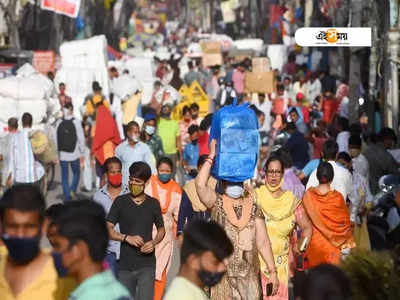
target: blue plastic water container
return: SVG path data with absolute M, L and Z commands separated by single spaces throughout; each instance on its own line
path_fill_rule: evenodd
M 250 109 L 249 104 L 236 105 L 236 99 L 233 105 L 224 107 L 217 111 L 213 116 L 210 134 L 210 140 L 217 139 L 217 153 L 211 173 L 215 178 L 235 182 L 241 182 L 253 178 L 258 159 L 259 145 L 258 121 L 256 115 L 252 109 Z

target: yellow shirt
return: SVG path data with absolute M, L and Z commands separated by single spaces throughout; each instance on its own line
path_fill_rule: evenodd
M 5 269 L 8 255 L 6 247 L 0 245 L 0 299 L 5 300 L 66 300 L 77 285 L 73 279 L 69 278 L 59 278 L 53 262 L 53 260 L 50 254 L 48 254 L 48 260 L 39 277 L 28 285 L 19 295 L 15 296 L 12 291 L 5 277 Z M 45 253 L 49 252 L 41 250 Z
M 206 300 L 210 299 L 206 296 L 205 292 L 188 280 L 182 277 L 177 276 L 172 282 L 163 299 L 166 300 Z

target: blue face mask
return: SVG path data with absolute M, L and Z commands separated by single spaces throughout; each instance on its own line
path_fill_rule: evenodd
M 33 260 L 38 254 L 40 249 L 39 247 L 40 239 L 40 235 L 32 238 L 22 238 L 11 236 L 6 234 L 2 234 L 2 239 L 4 243 L 8 250 L 9 255 L 14 262 L 22 265 L 27 264 Z
M 159 174 L 158 177 L 159 178 L 161 182 L 166 183 L 170 181 L 172 176 L 172 174 L 168 174 L 164 173 L 165 174 Z
M 52 252 L 53 262 L 59 277 L 66 277 L 68 273 L 68 271 L 66 267 L 64 265 L 62 259 L 62 253 L 56 252 Z
M 242 186 L 238 185 L 228 185 L 225 192 L 228 196 L 234 199 L 239 199 L 242 195 L 243 197 L 244 189 Z

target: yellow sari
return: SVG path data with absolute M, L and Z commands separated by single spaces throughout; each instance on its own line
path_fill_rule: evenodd
M 279 198 L 274 198 L 265 186 L 262 186 L 256 190 L 257 196 L 257 203 L 261 208 L 265 218 L 265 222 L 267 230 L 271 243 L 274 259 L 278 274 L 278 278 L 280 283 L 280 287 L 277 295 L 268 299 L 288 299 L 289 264 L 289 256 L 290 238 L 296 222 L 295 211 L 301 202 L 301 200 L 297 199 L 293 193 L 289 191 L 285 191 Z M 268 278 L 269 274 L 266 264 L 260 255 L 260 268 L 263 276 Z

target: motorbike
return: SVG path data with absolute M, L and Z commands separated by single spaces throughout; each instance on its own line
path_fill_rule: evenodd
M 380 179 L 380 191 L 374 198 L 374 205 L 367 217 L 367 224 L 372 250 L 385 250 L 394 248 L 398 244 L 400 244 L 400 210 L 395 201 L 396 193 L 400 192 L 400 181 L 396 180 L 393 180 L 393 175 L 387 175 Z

